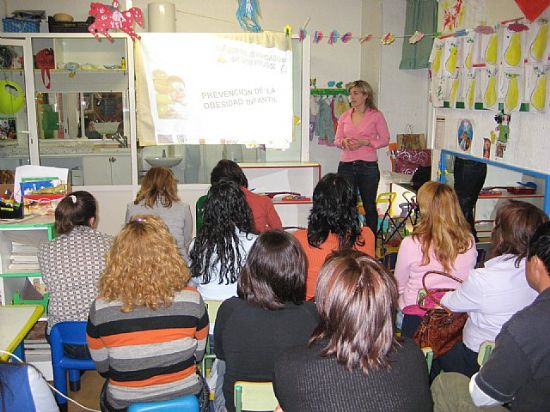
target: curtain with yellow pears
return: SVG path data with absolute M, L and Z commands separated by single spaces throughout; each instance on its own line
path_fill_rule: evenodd
M 550 70 L 550 44 L 547 19 L 542 18 L 530 23 L 515 21 L 495 26 L 480 26 L 435 39 L 430 57 L 431 71 L 431 100 L 434 107 L 499 110 L 509 113 L 519 111 L 545 112 L 549 110 L 549 90 L 547 84 L 547 77 Z

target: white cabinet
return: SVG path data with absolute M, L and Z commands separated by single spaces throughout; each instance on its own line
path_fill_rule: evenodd
M 83 181 L 84 185 L 127 185 L 131 184 L 131 159 L 130 155 L 91 155 L 82 157 L 83 169 Z
M 239 164 L 247 177 L 249 185 L 249 189 L 256 193 L 279 192 L 295 192 L 310 199 L 303 201 L 292 201 L 274 200 L 274 205 L 285 227 L 292 226 L 307 227 L 307 221 L 312 204 L 312 200 L 313 191 L 321 176 L 321 167 L 318 163 L 302 162 L 284 162 L 279 163 L 241 163 Z
M 4 223 L 0 224 L 0 300 L 2 304 L 11 304 L 15 293 L 21 291 L 27 278 L 34 284 L 36 281 L 40 281 L 41 274 L 39 270 L 37 255 L 38 248 L 42 242 L 53 239 L 54 233 L 54 225 L 51 221 L 51 217 L 37 216 L 24 221 L 26 223 Z

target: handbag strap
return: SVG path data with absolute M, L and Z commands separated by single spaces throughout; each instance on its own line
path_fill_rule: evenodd
M 426 284 L 426 278 L 430 275 L 434 274 L 449 278 L 455 281 L 460 284 L 463 282 L 461 279 L 451 275 L 445 272 L 433 270 L 425 272 L 422 278 L 422 283 L 423 287 L 426 292 L 426 296 L 424 300 L 428 297 L 434 302 L 450 314 L 452 311 L 443 305 L 439 299 L 432 294 L 434 293 L 444 291 L 446 292 L 454 290 L 452 289 L 429 289 Z

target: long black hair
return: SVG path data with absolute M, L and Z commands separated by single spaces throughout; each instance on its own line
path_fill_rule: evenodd
M 212 277 L 212 268 L 219 262 L 220 266 L 219 283 L 231 284 L 237 281 L 240 270 L 244 263 L 245 257 L 240 254 L 238 230 L 247 233 L 252 233 L 252 213 L 239 186 L 234 182 L 223 179 L 211 187 L 206 197 L 203 208 L 203 225 L 196 237 L 190 255 L 191 264 L 190 269 L 192 276 L 196 278 L 200 277 L 202 285 L 209 283 Z
M 364 241 L 361 237 L 361 228 L 359 222 L 357 206 L 357 196 L 348 180 L 343 176 L 338 174 L 330 173 L 322 178 L 315 187 L 313 195 L 313 205 L 308 220 L 308 243 L 313 247 L 319 248 L 325 241 L 331 232 L 339 236 L 339 249 L 351 248 L 356 244 L 361 246 L 364 245 Z

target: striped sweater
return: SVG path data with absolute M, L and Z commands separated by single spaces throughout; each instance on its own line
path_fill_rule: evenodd
M 176 294 L 171 306 L 152 310 L 145 307 L 138 307 L 128 313 L 121 312 L 121 302 L 116 301 L 110 302 L 97 298 L 91 306 L 87 328 L 87 338 L 90 351 L 99 373 L 108 379 L 106 398 L 111 407 L 122 409 L 135 402 L 164 400 L 201 392 L 201 384 L 196 373 L 195 363 L 203 357 L 207 338 L 209 321 L 203 300 L 197 290 L 189 287 Z

